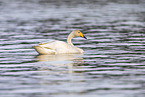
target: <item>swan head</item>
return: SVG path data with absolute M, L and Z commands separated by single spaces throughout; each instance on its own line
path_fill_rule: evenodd
M 86 39 L 87 39 L 83 33 L 78 30 L 75 30 L 74 32 L 73 30 L 74 36 L 82 37 Z

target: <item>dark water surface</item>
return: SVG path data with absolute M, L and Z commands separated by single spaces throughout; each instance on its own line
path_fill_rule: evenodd
M 0 71 L 0 97 L 71 97 L 145 97 L 145 0 L 122 0 L 118 1 L 112 0 L 81 0 L 75 0 L 71 1 L 67 0 L 0 0 Z M 78 38 L 73 39 L 73 42 L 76 46 L 84 49 L 85 53 L 81 55 L 80 54 L 56 55 L 38 55 L 32 47 L 40 42 L 46 41 L 49 39 L 55 39 L 65 41 L 69 33 L 75 29 L 79 29 L 85 34 L 88 39 Z

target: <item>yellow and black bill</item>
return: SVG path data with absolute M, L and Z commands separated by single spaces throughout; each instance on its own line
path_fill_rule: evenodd
M 86 36 L 83 35 L 83 38 L 87 39 Z
M 87 39 L 84 34 L 80 33 L 80 36 L 86 39 Z

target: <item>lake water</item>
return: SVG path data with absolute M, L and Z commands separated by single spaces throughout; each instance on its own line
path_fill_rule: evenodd
M 74 0 L 72 1 L 66 0 L 0 0 L 0 71 L 0 97 L 71 97 L 145 97 L 145 0 L 124 0 L 120 1 L 110 0 Z M 31 47 L 41 42 L 47 41 L 51 39 L 66 41 L 68 34 L 75 29 L 81 30 L 88 39 L 86 40 L 82 38 L 74 38 L 73 43 L 78 47 L 84 49 L 85 53 L 81 54 L 48 55 L 38 55 L 36 51 Z

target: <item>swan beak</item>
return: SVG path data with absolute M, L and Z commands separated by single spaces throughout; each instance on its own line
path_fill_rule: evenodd
M 83 38 L 88 39 L 84 36 L 83 34 Z
M 86 39 L 88 39 L 81 33 L 80 32 L 80 36 Z

